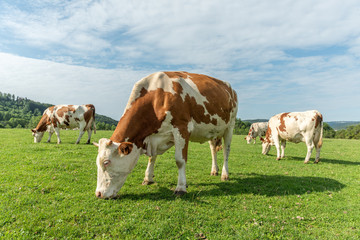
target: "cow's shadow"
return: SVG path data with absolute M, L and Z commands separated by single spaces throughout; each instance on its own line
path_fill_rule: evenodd
M 320 162 L 334 164 L 351 165 L 360 165 L 360 162 L 356 162 L 343 160 L 336 159 L 322 158 L 320 156 Z M 304 162 L 305 158 L 305 155 L 304 157 L 290 156 L 284 156 L 286 157 L 278 161 L 290 160 L 291 161 L 299 161 Z M 310 158 L 310 160 L 308 164 L 313 164 L 315 159 L 314 158 Z M 276 157 L 274 154 L 275 158 L 277 158 Z M 273 160 L 277 161 L 275 159 Z
M 195 185 L 198 189 L 204 188 L 204 190 L 192 190 L 188 187 L 188 193 L 181 197 L 182 199 L 190 201 L 199 201 L 198 196 L 204 197 L 211 196 L 232 195 L 249 194 L 273 197 L 274 196 L 299 195 L 308 194 L 314 192 L 338 191 L 347 186 L 333 179 L 320 177 L 302 177 L 278 175 L 268 175 L 250 174 L 246 175 L 236 174 L 231 176 L 231 181 L 212 183 L 200 183 Z M 128 194 L 120 193 L 119 199 L 130 199 L 135 200 L 139 199 L 162 200 L 173 200 L 177 198 L 171 189 L 159 186 L 158 191 L 136 194 Z M 191 186 L 192 182 L 188 182 L 189 186 Z

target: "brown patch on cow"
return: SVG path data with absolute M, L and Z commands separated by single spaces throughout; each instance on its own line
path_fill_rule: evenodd
M 200 74 L 186 73 L 189 77 L 194 83 L 197 87 L 201 95 L 202 95 L 208 100 L 204 104 L 206 108 L 210 115 L 213 115 L 217 114 L 224 122 L 228 123 L 230 117 L 230 113 L 237 104 L 237 96 L 234 90 L 228 85 L 224 82 L 215 78 Z M 223 109 L 223 111 L 219 111 L 219 109 Z M 165 74 L 169 74 L 167 71 Z
M 79 122 L 81 120 L 78 118 L 74 118 L 75 121 Z
M 48 111 L 45 111 L 45 112 L 37 125 L 35 129 L 35 130 L 39 132 L 43 132 L 47 130 L 47 127 L 50 123 L 51 125 L 50 119 L 46 113 Z M 52 106 L 47 109 L 51 114 L 53 111 L 55 106 Z
M 266 132 L 264 141 L 270 143 L 271 141 L 272 132 L 270 127 L 268 127 Z
M 161 87 L 155 90 L 149 91 L 143 88 L 141 89 L 140 96 L 132 102 L 131 107 L 125 111 L 110 139 L 115 142 L 120 142 L 129 141 L 134 143 L 137 147 L 146 148 L 143 142 L 146 137 L 157 132 L 166 117 L 166 112 L 170 112 L 172 116 L 171 124 L 178 129 L 181 135 L 185 140 L 185 146 L 182 150 L 183 158 L 187 161 L 187 151 L 190 134 L 188 131 L 188 123 L 193 119 L 198 123 L 203 123 L 217 125 L 218 121 L 211 116 L 217 114 L 227 123 L 230 119 L 230 115 L 237 103 L 237 97 L 235 92 L 224 83 L 222 81 L 203 75 L 197 75 L 193 78 L 193 74 L 180 72 L 166 72 L 165 74 L 170 78 L 186 78 L 190 75 L 192 80 L 195 78 L 194 82 L 197 86 L 200 92 L 209 102 L 204 104 L 209 114 L 206 114 L 204 106 L 197 103 L 195 98 L 186 94 L 183 100 L 180 94 L 184 91 L 180 83 L 173 81 L 173 89 L 175 93 L 166 92 Z M 201 84 L 200 76 L 204 79 Z
M 163 72 L 170 78 L 181 78 L 185 79 L 188 78 L 188 74 L 190 73 L 184 72 Z
M 70 106 L 63 106 L 56 110 L 56 112 L 59 117 L 63 117 L 66 114 L 70 112 L 76 113 L 75 112 L 75 107 L 74 109 L 73 105 L 68 105 Z
M 281 114 L 280 119 L 280 121 L 279 130 L 283 132 L 286 132 L 286 127 L 284 118 L 288 116 L 290 117 L 289 114 L 289 112 Z

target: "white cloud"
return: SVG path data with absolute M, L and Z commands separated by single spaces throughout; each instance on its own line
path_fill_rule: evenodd
M 96 107 L 98 113 L 106 115 L 118 120 L 122 114 L 132 87 L 134 83 L 148 73 L 140 72 L 136 72 L 130 69 L 112 69 L 110 70 L 68 65 L 49 61 L 32 59 L 16 56 L 10 54 L 0 53 L 0 62 L 1 92 L 10 93 L 37 101 L 53 104 L 82 104 L 93 103 Z

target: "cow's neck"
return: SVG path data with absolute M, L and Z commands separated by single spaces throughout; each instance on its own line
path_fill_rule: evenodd
M 161 110 L 156 111 L 153 106 L 152 100 L 148 99 L 142 99 L 141 101 L 137 101 L 133 102 L 130 108 L 126 110 L 126 111 L 120 120 L 117 126 L 110 139 L 115 142 L 130 142 L 134 143 L 137 147 L 145 149 L 144 139 L 154 133 L 156 133 L 165 117 L 166 116 L 165 111 Z
M 43 132 L 46 131 L 47 127 L 48 117 L 45 113 L 40 120 L 38 124 L 35 129 L 39 132 Z

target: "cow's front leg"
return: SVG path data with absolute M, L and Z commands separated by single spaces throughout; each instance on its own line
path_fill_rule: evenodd
M 60 135 L 60 131 L 58 127 L 54 128 L 55 133 L 57 137 L 57 143 L 60 144 L 61 142 Z
M 153 157 L 149 157 L 149 159 L 146 171 L 145 170 L 145 175 L 144 180 L 142 184 L 143 185 L 149 185 L 154 183 L 153 176 L 154 178 L 154 167 L 156 159 L 157 156 L 151 156 Z
M 47 142 L 49 143 L 51 141 L 51 137 L 53 133 L 54 132 L 49 132 L 49 136 Z
M 175 155 L 176 164 L 178 168 L 178 181 L 177 186 L 175 190 L 175 194 L 179 196 L 183 195 L 187 192 L 186 187 L 186 175 L 185 170 L 187 158 L 188 146 L 189 140 L 187 137 L 186 139 L 182 136 L 178 130 L 179 129 L 175 129 L 174 132 Z
M 216 143 L 216 139 L 214 139 L 209 141 L 210 151 L 211 149 L 212 162 L 211 175 L 213 176 L 217 176 L 218 174 L 219 169 L 217 163 L 217 158 Z
M 278 137 L 274 137 L 273 140 L 274 138 L 274 144 L 276 148 L 277 152 L 277 156 L 276 160 L 280 160 L 281 159 L 280 150 L 280 143 Z

